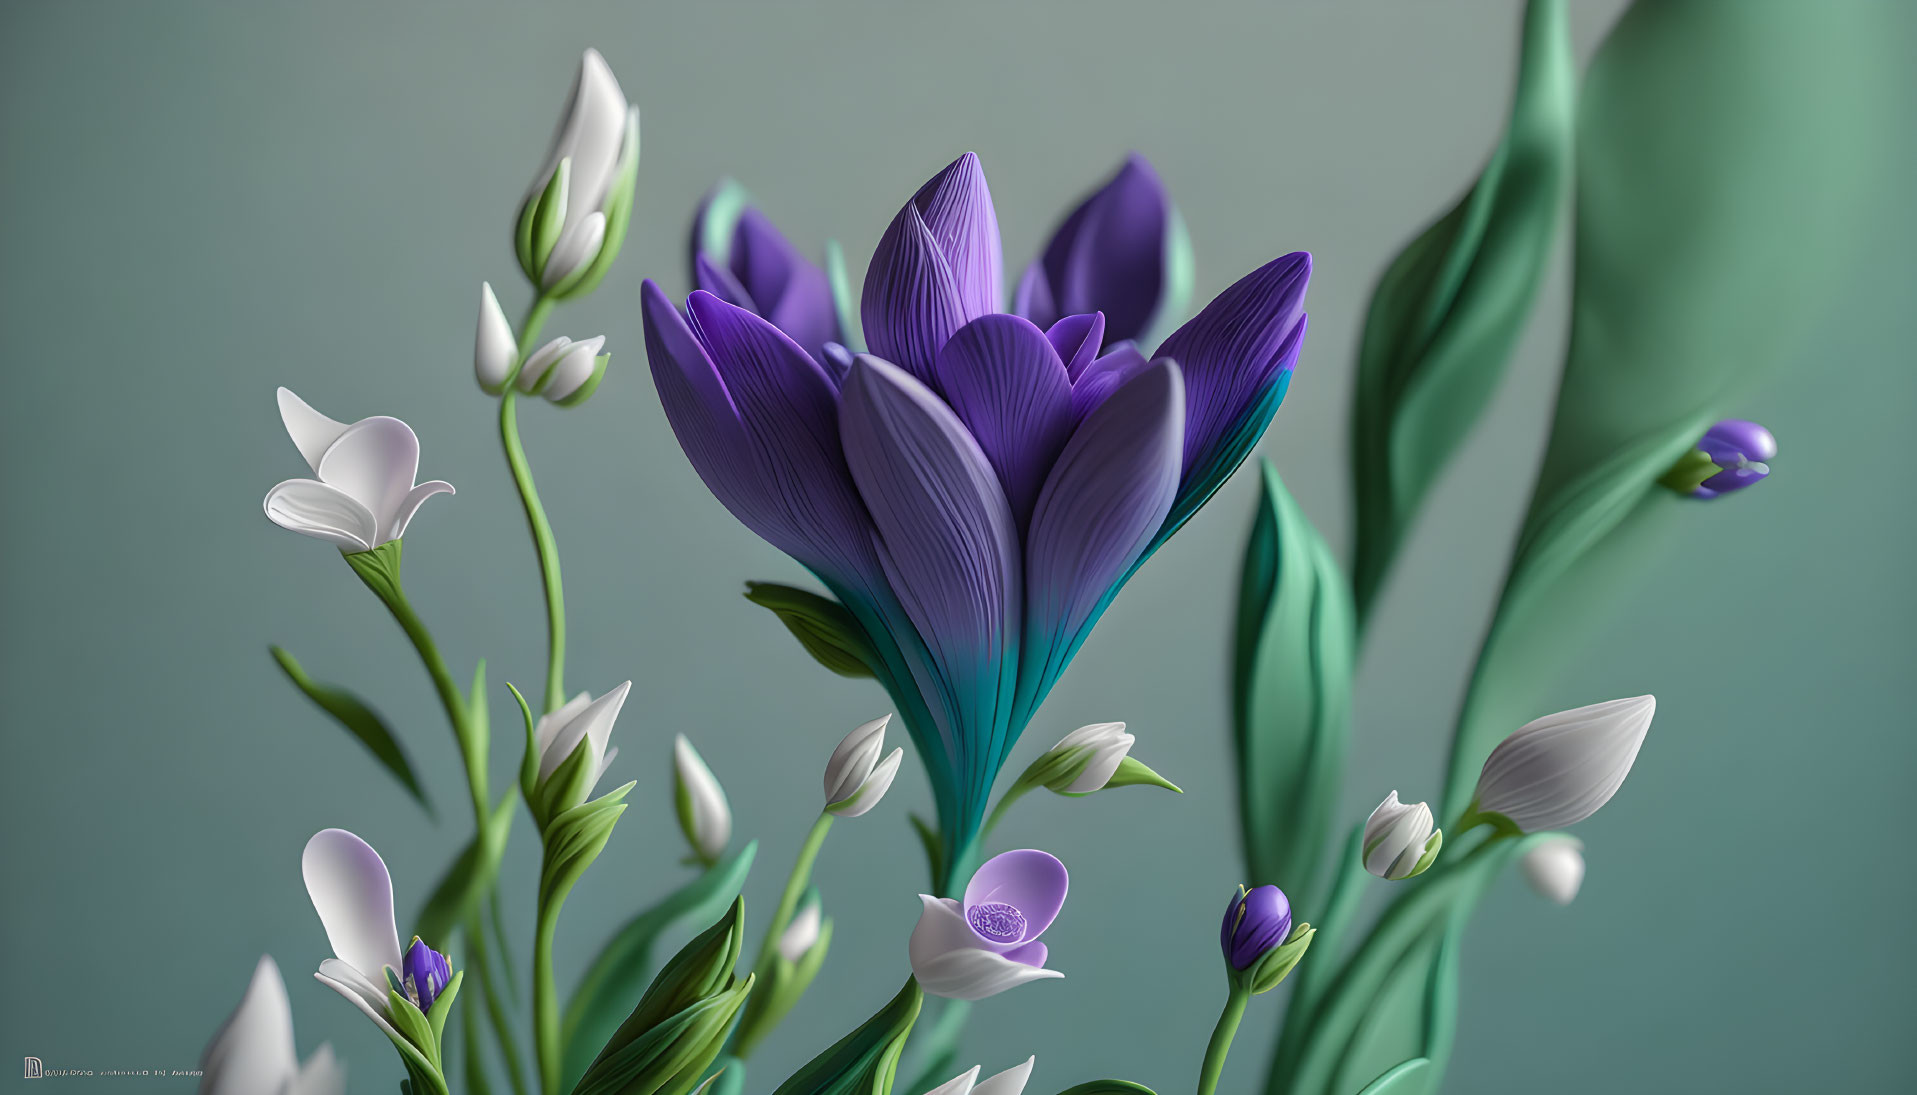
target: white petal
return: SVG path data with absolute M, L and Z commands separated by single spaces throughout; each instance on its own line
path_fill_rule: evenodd
M 1519 729 L 1494 749 L 1484 766 L 1476 791 L 1480 809 L 1507 817 L 1526 833 L 1561 828 L 1590 816 L 1614 795 L 1633 765 L 1655 713 L 1655 697 L 1643 696 L 1611 701 L 1546 716 Z
M 393 516 L 389 527 L 386 531 L 386 538 L 382 543 L 403 537 L 411 519 L 426 499 L 440 493 L 456 493 L 452 485 L 443 481 L 432 481 L 416 486 L 408 493 Z
M 342 490 L 314 480 L 296 479 L 277 484 L 263 500 L 266 517 L 283 528 L 330 542 L 349 552 L 366 551 L 376 546 L 377 521 L 371 510 Z
M 349 426 L 321 458 L 318 473 L 319 480 L 345 491 L 372 511 L 379 524 L 378 543 L 394 538 L 389 529 L 414 486 L 419 460 L 419 441 L 410 427 L 399 419 L 376 415 Z
M 817 941 L 823 928 L 822 906 L 816 901 L 807 901 L 781 934 L 777 946 L 778 952 L 785 960 L 797 963 Z
M 605 236 L 607 220 L 603 212 L 596 210 L 587 214 L 567 229 L 554 246 L 542 276 L 543 288 L 551 288 L 597 257 Z
M 689 839 L 700 856 L 708 860 L 717 859 L 724 851 L 731 836 L 732 818 L 722 787 L 685 736 L 681 734 L 675 738 L 674 759 L 677 789 L 684 797 L 690 816 Z
M 972 1092 L 981 1068 L 977 1065 L 926 1093 L 926 1095 L 968 1095 Z
M 1362 851 L 1364 868 L 1375 876 L 1395 880 L 1405 877 L 1423 853 L 1423 848 L 1433 832 L 1435 821 L 1427 803 L 1401 804 L 1395 789 L 1373 812 L 1367 820 Z
M 333 989 L 359 1009 L 380 1027 L 389 1037 L 401 1042 L 405 1041 L 385 1016 L 383 1005 L 374 1006 L 358 988 L 329 975 L 327 963 L 323 963 L 320 972 L 315 973 L 315 979 Z
M 478 382 L 484 391 L 497 394 L 503 387 L 518 354 L 514 333 L 489 284 L 482 282 L 482 295 L 475 339 L 475 371 Z
M 618 747 L 609 747 L 601 758 L 601 759 L 592 781 L 594 786 L 602 779 L 618 755 L 619 751 Z
M 278 406 L 287 432 L 311 468 L 317 472 L 320 459 L 328 449 L 347 428 L 346 424 L 331 419 L 315 410 L 287 388 L 281 386 L 277 391 Z
M 973 1001 L 989 997 L 1031 981 L 1064 977 L 1059 971 L 1029 966 L 984 950 L 968 949 L 949 952 L 914 968 L 914 975 L 925 992 L 943 997 Z
M 579 391 L 592 377 L 598 368 L 598 358 L 605 339 L 601 336 L 587 342 L 577 343 L 550 369 L 550 378 L 540 392 L 548 400 L 556 403 L 565 400 Z
M 836 816 L 851 817 L 861 816 L 875 807 L 888 791 L 896 776 L 902 759 L 903 747 L 897 747 L 878 764 L 850 798 L 827 808 Z
M 558 729 L 548 747 L 543 751 L 538 779 L 544 781 L 569 756 L 582 740 L 589 740 L 594 758 L 604 758 L 613 725 L 630 689 L 631 682 L 627 681 L 590 703 L 574 718 Z
M 1583 842 L 1574 837 L 1565 836 L 1544 841 L 1526 853 L 1519 863 L 1527 882 L 1536 893 L 1560 905 L 1570 905 L 1579 891 L 1587 868 L 1582 854 Z
M 547 159 L 528 192 L 529 199 L 538 197 L 563 155 L 573 159 L 572 178 L 568 196 L 570 209 L 584 211 L 598 208 L 614 170 L 625 136 L 628 109 L 626 100 L 607 63 L 596 50 L 586 50 Z
M 1035 1063 L 1035 1054 L 1020 1064 L 985 1079 L 977 1084 L 973 1091 L 973 1095 L 1021 1095 L 1028 1081 Z
M 1114 738 L 1100 743 L 1078 775 L 1066 788 L 1066 793 L 1090 793 L 1104 788 L 1126 756 L 1135 740 L 1133 736 L 1120 733 Z M 1120 723 L 1108 725 L 1124 726 Z
M 322 1045 L 309 1057 L 293 1084 L 288 1090 L 288 1095 L 345 1095 L 345 1071 L 328 1043 Z
M 1099 747 L 1115 740 L 1124 735 L 1126 724 L 1122 722 L 1106 722 L 1085 725 L 1067 734 L 1057 742 L 1051 751 L 1057 751 L 1079 746 Z
M 539 718 L 535 728 L 535 744 L 542 756 L 560 729 L 570 722 L 592 702 L 592 698 L 588 692 L 582 691 L 554 711 Z
M 208 1044 L 201 1058 L 201 1095 L 255 1095 L 277 1092 L 296 1075 L 298 1068 L 290 1006 L 281 975 L 270 956 L 262 956 L 239 1005 Z
M 872 772 L 882 751 L 884 731 L 892 715 L 888 714 L 860 725 L 843 738 L 830 756 L 825 773 L 824 787 L 826 804 L 830 805 L 850 798 Z
M 336 957 L 371 980 L 381 976 L 384 967 L 403 968 L 395 924 L 391 878 L 383 861 L 372 847 L 355 835 L 342 829 L 325 829 L 309 840 L 302 857 L 302 872 L 309 895 L 321 919 Z
M 566 353 L 573 344 L 573 340 L 566 336 L 560 336 L 545 344 L 528 356 L 515 381 L 516 385 L 522 392 L 531 393 L 536 389 L 547 370 Z

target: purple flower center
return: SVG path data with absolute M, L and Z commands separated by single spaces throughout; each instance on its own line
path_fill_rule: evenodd
M 1027 927 L 1026 918 L 1018 909 L 1008 904 L 991 902 L 971 906 L 966 911 L 966 919 L 970 926 L 982 936 L 991 941 L 1001 943 L 1018 941 L 1024 937 Z

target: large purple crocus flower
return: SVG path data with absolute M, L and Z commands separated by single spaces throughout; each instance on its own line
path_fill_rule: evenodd
M 1073 209 L 1054 232 L 1039 258 L 1028 267 L 1017 286 L 1012 311 L 1046 327 L 1069 315 L 1102 312 L 1106 318 L 1105 344 L 1146 338 L 1165 318 L 1181 312 L 1189 298 L 1191 283 L 1190 246 L 1176 209 L 1152 165 L 1141 155 L 1132 152 L 1111 178 Z
M 1276 259 L 1230 287 L 1148 358 L 1127 345 L 1102 355 L 1104 316 L 1069 315 L 1046 329 L 997 310 L 1001 294 L 1000 247 L 990 196 L 976 157 L 966 154 L 927 183 L 895 217 L 877 248 L 863 288 L 865 334 L 872 353 L 858 356 L 841 378 L 768 320 L 703 289 L 690 295 L 684 317 L 653 282 L 641 290 L 648 357 L 668 419 L 698 473 L 735 517 L 811 570 L 845 606 L 926 763 L 938 804 L 948 873 L 963 865 L 1003 759 L 1112 598 L 1137 566 L 1211 495 L 1256 443 L 1283 396 L 1304 335 L 1308 255 Z
M 725 179 L 709 192 L 695 215 L 690 244 L 692 283 L 698 288 L 770 321 L 820 361 L 825 343 L 843 341 L 827 274 L 795 247 L 732 180 Z

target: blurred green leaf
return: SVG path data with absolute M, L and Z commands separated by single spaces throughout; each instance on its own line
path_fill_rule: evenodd
M 1454 818 L 1468 802 L 1483 760 L 1499 739 L 1550 708 L 1541 705 L 1549 684 L 1675 515 L 1696 506 L 1655 485 L 1712 421 L 1734 415 L 1748 386 L 1795 356 L 1862 241 L 1873 202 L 1865 200 L 1885 176 L 1882 134 L 1903 125 L 1896 88 L 1897 54 L 1885 46 L 1903 20 L 1898 5 L 1664 0 L 1633 5 L 1600 48 L 1586 79 L 1579 120 L 1573 328 L 1550 439 L 1494 621 L 1484 643 L 1453 744 L 1444 814 Z
M 751 601 L 774 612 L 806 650 L 824 667 L 839 675 L 849 677 L 873 677 L 878 658 L 863 630 L 851 614 L 835 600 L 796 588 L 774 583 L 748 582 L 745 596 Z
M 1233 687 L 1234 744 L 1239 778 L 1240 817 L 1248 875 L 1254 884 L 1281 884 L 1296 907 L 1308 908 L 1337 800 L 1349 726 L 1354 632 L 1348 589 L 1328 546 L 1296 505 L 1272 464 L 1263 463 L 1263 492 L 1244 555 L 1236 629 Z
M 1353 577 L 1358 616 L 1364 619 L 1426 494 L 1489 403 L 1533 307 L 1551 253 L 1572 173 L 1576 73 L 1564 0 L 1531 0 L 1524 18 L 1517 78 L 1506 133 L 1477 180 L 1455 207 L 1404 249 L 1387 269 L 1374 291 L 1363 333 L 1353 405 L 1353 482 L 1356 523 Z
M 476 908 L 490 881 L 489 874 L 497 866 L 496 862 L 489 864 L 482 859 L 478 834 L 467 844 L 433 889 L 419 915 L 414 933 L 424 940 L 436 943 L 448 939 L 455 925 L 462 923 Z M 488 821 L 489 833 L 495 847 L 503 848 L 509 832 L 515 800 L 509 794 L 501 802 Z
M 870 1020 L 810 1061 L 778 1087 L 773 1095 L 888 1095 L 893 1086 L 899 1058 L 924 999 L 917 982 L 909 977 L 900 992 Z
M 1064 1091 L 1059 1095 L 1157 1095 L 1151 1089 L 1143 1085 L 1128 1081 L 1113 1079 L 1102 1079 L 1077 1085 Z
M 628 921 L 601 949 L 580 980 L 567 1005 L 562 1027 L 563 1073 L 569 1084 L 577 1080 L 621 1021 L 636 1004 L 650 963 L 650 955 L 660 936 L 673 925 L 688 920 L 699 923 L 715 920 L 737 897 L 756 855 L 756 841 L 752 841 L 731 857 L 710 868 Z
M 372 708 L 351 692 L 341 687 L 316 681 L 306 674 L 299 662 L 283 648 L 275 645 L 268 648 L 284 675 L 311 700 L 357 738 L 373 755 L 411 794 L 430 816 L 433 811 L 404 751 L 383 720 Z
M 1426 1090 L 1425 1084 L 1428 1078 L 1429 1060 L 1421 1057 L 1402 1062 L 1379 1076 L 1364 1088 L 1358 1095 L 1418 1095 Z

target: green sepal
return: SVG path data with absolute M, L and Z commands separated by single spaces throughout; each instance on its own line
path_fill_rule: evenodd
M 341 556 L 367 586 L 390 607 L 404 603 L 400 583 L 403 541 L 396 539 L 368 551 L 345 553 Z
M 526 799 L 529 809 L 542 832 L 547 831 L 561 814 L 584 804 L 599 774 L 586 738 L 582 737 L 573 750 L 545 779 L 536 783 L 532 794 Z
M 943 841 L 936 828 L 915 813 L 908 813 L 908 819 L 918 837 L 924 851 L 930 871 L 933 886 L 939 886 L 944 877 L 943 866 Z
M 530 245 L 531 270 L 527 274 L 536 287 L 542 285 L 544 269 L 563 229 L 566 217 L 571 166 L 571 157 L 562 157 L 541 193 L 531 216 Z
M 628 807 L 622 801 L 636 783 L 630 782 L 599 798 L 569 809 L 553 818 L 545 831 L 545 852 L 542 863 L 539 897 L 540 908 L 556 908 L 603 849 L 617 820 Z
M 1133 785 L 1145 785 L 1161 787 L 1182 794 L 1182 788 L 1170 782 L 1143 763 L 1128 755 L 1122 759 L 1114 773 L 1101 790 Z M 1097 792 L 1061 792 L 1068 797 L 1083 797 Z
M 443 1048 L 444 1040 L 443 1034 L 445 1023 L 463 980 L 464 970 L 454 972 L 449 981 L 436 998 L 425 1016 L 433 1036 L 435 1045 Z
M 900 992 L 884 1007 L 861 1026 L 803 1066 L 776 1089 L 774 1095 L 889 1095 L 896 1075 L 898 1061 L 923 1002 L 923 995 L 915 979 L 908 978 Z
M 282 672 L 297 687 L 317 706 L 331 716 L 358 740 L 403 785 L 430 816 L 434 813 L 405 752 L 384 721 L 371 707 L 353 693 L 339 686 L 316 681 L 306 674 L 297 660 L 283 648 L 273 644 L 269 650 Z
M 427 1017 L 400 991 L 390 988 L 386 1011 L 389 1023 L 423 1058 L 435 1074 L 441 1072 L 439 1039 Z
M 1270 991 L 1284 980 L 1303 958 L 1317 931 L 1309 923 L 1299 923 L 1294 926 L 1284 942 L 1267 953 L 1242 975 L 1254 995 Z
M 524 726 L 524 746 L 519 775 L 519 783 L 523 797 L 531 810 L 537 790 L 537 776 L 541 758 L 536 737 L 536 721 L 524 696 L 511 682 L 507 682 L 507 687 L 516 701 L 521 712 Z M 536 823 L 539 816 L 536 811 L 534 815 Z
M 853 292 L 842 246 L 834 239 L 828 239 L 824 246 L 825 267 L 841 343 L 854 354 L 866 352 L 859 312 L 859 301 Z
M 747 582 L 746 599 L 774 612 L 809 654 L 826 668 L 839 675 L 849 677 L 873 677 L 880 660 L 867 636 L 850 612 L 833 599 L 782 584 L 761 582 Z
M 561 399 L 551 401 L 555 406 L 566 408 L 578 406 L 590 399 L 605 376 L 610 358 L 610 354 L 602 354 L 595 357 L 594 370 L 587 380 L 571 394 Z
M 620 252 L 632 218 L 640 150 L 639 120 L 637 111 L 628 111 L 617 174 L 609 187 L 601 208 L 607 219 L 600 249 L 593 259 L 554 288 L 552 295 L 559 299 L 574 299 L 591 293 L 601 282 Z M 589 396 L 604 368 L 603 359 L 587 387 L 581 389 Z M 569 406 L 574 404 L 562 401 L 558 405 Z
M 1111 1079 L 1102 1079 L 1079 1084 L 1060 1093 L 1060 1095 L 1156 1095 L 1152 1088 L 1130 1081 Z
M 1421 875 L 1434 863 L 1438 856 L 1443 844 L 1443 829 L 1438 829 L 1428 838 L 1420 858 L 1406 877 L 1411 878 Z
M 1682 495 L 1689 496 L 1708 479 L 1723 470 L 1701 449 L 1692 449 L 1686 453 L 1657 480 L 1657 484 Z
M 1422 1095 L 1428 1083 L 1428 1073 L 1431 1063 L 1427 1057 L 1416 1057 L 1396 1065 L 1366 1085 L 1358 1095 Z
M 674 924 L 689 919 L 702 923 L 718 917 L 737 897 L 756 856 L 756 840 L 628 921 L 599 951 L 580 980 L 567 1005 L 562 1028 L 564 1074 L 569 1082 L 581 1076 L 622 1019 L 637 1003 L 636 992 L 648 969 L 651 952 L 660 935 Z
M 428 941 L 442 942 L 450 937 L 456 925 L 464 922 L 488 887 L 497 868 L 497 858 L 488 861 L 482 857 L 482 842 L 477 834 L 467 844 L 432 891 L 416 920 L 415 934 Z M 510 829 L 514 804 L 512 796 L 506 795 L 495 809 L 487 823 L 486 843 L 498 852 L 503 851 Z

